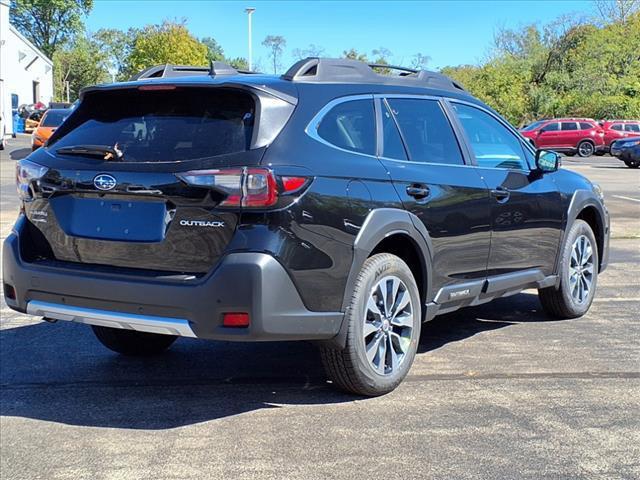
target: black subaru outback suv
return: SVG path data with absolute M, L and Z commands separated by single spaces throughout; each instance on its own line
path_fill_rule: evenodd
M 342 389 L 367 396 L 392 391 L 405 377 L 415 357 L 422 323 L 447 312 L 537 287 L 544 311 L 557 319 L 583 316 L 594 298 L 598 274 L 607 266 L 609 219 L 599 187 L 576 173 L 559 169 L 556 153 L 533 150 L 511 125 L 453 81 L 437 73 L 399 69 L 400 75 L 380 75 L 374 67 L 356 61 L 311 58 L 300 61 L 281 77 L 238 72 L 217 62 L 208 69 L 168 66 L 149 69 L 131 82 L 86 88 L 77 107 L 44 147 L 17 164 L 17 183 L 23 211 L 4 245 L 4 295 L 10 308 L 49 319 L 90 323 L 98 339 L 111 350 L 134 356 L 164 351 L 179 336 L 236 341 L 307 340 L 318 343 L 328 375 Z

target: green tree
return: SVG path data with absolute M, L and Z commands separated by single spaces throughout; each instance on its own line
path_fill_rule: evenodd
M 273 67 L 273 74 L 278 73 L 277 72 L 280 67 L 280 59 L 286 45 L 286 41 L 284 37 L 277 35 L 269 35 L 263 40 L 262 45 L 268 48 L 270 52 L 269 56 L 271 59 Z
M 153 65 L 164 64 L 199 65 L 204 66 L 208 64 L 207 57 L 208 51 L 205 45 L 192 36 L 184 24 L 165 21 L 159 25 L 149 25 L 138 31 L 133 41 L 131 51 L 127 61 L 127 74 L 132 75 Z
M 355 60 L 361 61 L 367 63 L 369 63 L 368 57 L 367 57 L 366 53 L 358 52 L 355 48 L 351 48 L 351 49 L 343 51 L 342 56 L 342 58 L 350 59 Z
M 205 45 L 207 49 L 207 59 L 209 62 L 214 61 L 225 61 L 224 51 L 218 42 L 212 37 L 206 37 L 201 39 L 201 43 Z
M 73 44 L 57 49 L 53 56 L 54 66 L 53 72 L 54 82 L 54 95 L 57 101 L 75 101 L 78 97 L 81 89 L 88 86 L 109 81 L 109 73 L 104 67 L 106 59 L 100 50 L 99 46 L 88 37 L 77 37 Z M 67 82 L 68 84 L 69 97 L 67 100 Z
M 225 63 L 226 62 L 234 68 L 238 70 L 242 70 L 247 71 L 249 70 L 248 60 L 242 57 L 234 57 L 236 58 L 225 59 Z
M 10 10 L 11 23 L 28 39 L 48 56 L 52 57 L 58 47 L 71 39 L 76 35 L 83 31 L 82 17 L 90 12 L 93 6 L 93 0 L 12 0 Z
M 133 46 L 133 41 L 137 32 L 134 28 L 126 32 L 116 29 L 100 29 L 92 35 L 92 40 L 98 47 L 102 56 L 102 59 L 105 63 L 106 68 L 115 80 L 119 81 L 126 80 L 128 76 L 126 75 L 127 62 Z

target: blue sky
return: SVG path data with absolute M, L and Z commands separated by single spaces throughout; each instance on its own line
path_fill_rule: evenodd
M 487 53 L 496 30 L 502 27 L 511 28 L 534 22 L 543 24 L 565 14 L 591 15 L 594 11 L 593 2 L 586 0 L 498 1 L 272 1 L 231 2 L 176 0 L 95 0 L 94 9 L 87 19 L 87 27 L 91 32 L 101 28 L 120 28 L 139 27 L 151 23 L 159 23 L 166 19 L 185 19 L 190 30 L 197 37 L 212 36 L 221 44 L 227 57 L 248 56 L 246 7 L 251 6 L 256 8 L 253 18 L 253 58 L 267 72 L 269 68 L 268 51 L 260 44 L 266 35 L 283 35 L 287 43 L 282 63 L 285 67 L 293 63 L 292 49 L 303 49 L 312 43 L 325 48 L 325 56 L 339 56 L 343 50 L 353 47 L 370 55 L 373 49 L 384 47 L 392 53 L 393 63 L 409 65 L 414 54 L 418 52 L 431 57 L 429 68 L 435 69 L 448 65 L 480 63 Z

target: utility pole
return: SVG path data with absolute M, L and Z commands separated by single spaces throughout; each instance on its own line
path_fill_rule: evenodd
M 245 9 L 245 11 L 248 15 L 248 58 L 249 70 L 251 71 L 253 70 L 252 65 L 252 15 L 256 9 L 251 7 Z

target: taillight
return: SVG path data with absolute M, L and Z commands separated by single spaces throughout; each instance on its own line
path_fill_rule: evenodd
M 16 163 L 16 185 L 19 198 L 23 201 L 29 201 L 33 199 L 32 184 L 41 178 L 48 171 L 47 167 L 35 163 L 27 160 L 21 160 Z
M 232 168 L 190 171 L 177 175 L 184 181 L 192 186 L 212 187 L 226 194 L 226 198 L 218 205 L 224 207 L 235 207 L 260 208 L 271 207 L 277 203 L 279 195 L 290 194 L 301 189 L 308 181 L 308 177 L 281 177 L 277 179 L 273 172 L 269 169 L 257 167 L 245 167 L 243 168 Z

